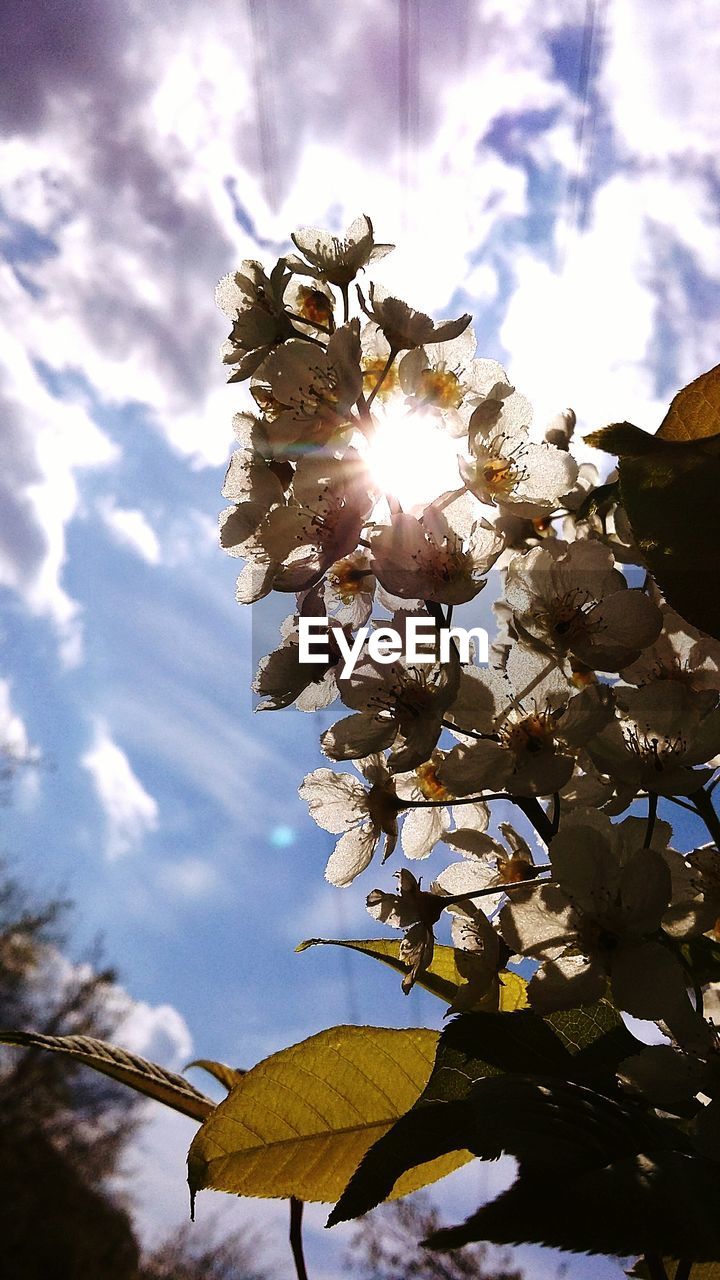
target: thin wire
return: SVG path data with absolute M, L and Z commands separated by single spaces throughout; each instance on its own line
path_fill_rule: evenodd
M 279 175 L 277 132 L 275 125 L 275 113 L 271 86 L 272 78 L 268 73 L 270 50 L 268 15 L 265 0 L 247 0 L 250 23 L 252 76 L 260 167 L 262 176 L 262 187 L 268 207 L 275 213 L 279 202 Z
M 349 948 L 340 947 L 339 950 L 346 993 L 347 1023 L 352 1024 L 357 1024 L 359 1020 L 359 1009 L 353 961 L 353 956 Z M 347 934 L 345 903 L 340 892 L 333 894 L 336 909 L 337 935 L 340 939 L 346 938 Z
M 399 0 L 398 9 L 398 102 L 399 124 L 399 170 L 401 201 L 401 225 L 407 227 L 409 211 L 417 183 L 417 158 L 419 138 L 419 0 Z
M 577 93 L 581 101 L 577 138 L 576 167 L 566 189 L 564 228 L 564 241 L 561 256 L 561 274 L 565 273 L 571 238 L 587 212 L 595 146 L 596 116 L 590 109 L 590 90 L 595 52 L 602 48 L 607 0 L 586 0 L 585 22 L 580 56 Z

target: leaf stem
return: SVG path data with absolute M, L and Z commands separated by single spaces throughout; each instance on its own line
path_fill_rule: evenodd
M 643 846 L 645 848 L 649 848 L 652 842 L 657 814 L 658 802 L 658 796 L 656 792 L 649 792 L 648 797 L 648 811 L 646 831 Z
M 513 799 L 506 793 L 494 793 L 488 795 L 468 796 L 436 801 L 430 800 L 415 801 L 407 800 L 401 801 L 401 808 L 436 807 L 445 807 L 466 804 L 475 804 L 492 800 L 504 800 L 509 801 Z
M 668 1280 L 667 1274 L 660 1255 L 648 1252 L 644 1257 L 648 1272 L 650 1276 L 650 1280 Z
M 513 797 L 508 798 L 523 812 L 535 829 L 537 833 L 547 846 L 549 845 L 556 832 L 554 825 L 536 797 Z
M 666 798 L 672 803 L 694 814 L 697 812 L 694 806 L 691 804 L 674 796 L 671 796 Z
M 561 799 L 559 793 L 555 792 L 553 795 L 553 804 L 551 821 L 553 833 L 553 835 L 557 834 L 560 822 L 561 808 Z
M 500 735 L 496 733 L 484 733 L 475 729 L 463 728 L 455 722 L 447 719 L 442 719 L 441 722 L 442 727 L 449 729 L 456 733 L 463 734 L 474 738 L 478 740 L 488 740 L 496 742 L 500 742 Z
M 545 877 L 541 879 L 536 878 L 488 887 L 482 889 L 453 895 L 443 896 L 442 901 L 444 905 L 448 905 L 461 902 L 479 897 L 493 895 L 503 895 L 521 888 L 532 888 L 545 884 L 555 884 L 554 877 Z M 539 865 L 538 870 L 550 869 L 551 863 Z
M 308 1280 L 308 1275 L 305 1263 L 304 1256 L 302 1233 L 302 1223 L 304 1202 L 294 1197 L 290 1197 L 290 1221 L 289 1238 L 298 1280 Z
M 717 848 L 720 849 L 720 819 L 714 808 L 711 798 L 708 792 L 702 788 L 691 797 L 691 802 L 695 810 L 701 818 Z
M 390 370 L 398 352 L 391 346 L 388 357 L 375 385 L 367 398 L 367 405 L 369 409 L 374 400 Z
M 552 821 L 535 797 L 515 797 L 507 793 L 492 793 L 434 801 L 429 800 L 417 801 L 400 801 L 401 809 L 424 807 L 425 808 L 454 806 L 463 804 L 482 803 L 494 800 L 505 800 L 517 806 L 529 820 L 544 843 L 549 844 L 556 832 Z
M 301 315 L 291 311 L 287 312 L 293 320 L 316 329 L 321 332 L 329 334 L 330 330 L 329 327 L 318 322 L 307 319 Z

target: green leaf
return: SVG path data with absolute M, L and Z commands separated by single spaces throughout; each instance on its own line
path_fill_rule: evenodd
M 512 1015 L 481 1013 L 462 1014 L 453 1020 L 441 1034 L 432 1075 L 416 1106 L 420 1108 L 430 1101 L 448 1102 L 466 1098 L 474 1084 L 482 1078 L 513 1072 L 535 1071 L 539 1074 L 567 1075 L 572 1063 L 570 1055 L 550 1026 L 533 1012 L 520 1012 Z
M 42 1049 L 62 1054 L 122 1083 L 147 1097 L 151 1098 L 195 1120 L 204 1121 L 214 1109 L 214 1102 L 201 1093 L 182 1077 L 138 1056 L 100 1040 L 81 1036 L 56 1037 L 26 1032 L 0 1031 L 0 1042 L 24 1049 Z
M 708 549 L 716 544 L 717 495 L 720 490 L 720 435 L 699 429 L 711 419 L 684 419 L 686 432 L 694 431 L 691 438 L 677 434 L 652 436 L 627 423 L 615 424 L 585 438 L 588 443 L 619 456 L 620 495 L 636 541 L 646 565 L 671 606 L 696 627 L 716 638 L 720 637 L 720 593 L 708 589 Z
M 576 1082 L 584 1087 L 597 1082 L 614 1089 L 614 1072 L 621 1060 L 641 1047 L 626 1030 L 616 1010 L 605 1000 L 596 1005 L 543 1018 L 532 1012 L 508 1014 L 473 1013 L 460 1015 L 449 1024 L 440 1037 L 433 1071 L 426 1087 L 411 1112 L 372 1148 L 332 1215 L 331 1221 L 363 1213 L 388 1195 L 395 1177 L 413 1165 L 458 1146 L 483 1154 L 467 1137 L 473 1116 L 462 1108 L 476 1098 L 478 1089 L 490 1080 L 555 1079 L 559 1087 Z M 593 1096 L 586 1087 L 584 1097 Z M 444 1110 L 435 1114 L 439 1103 Z
M 609 1000 L 598 1000 L 597 1004 L 580 1006 L 579 1009 L 562 1009 L 544 1019 L 552 1028 L 570 1053 L 589 1052 L 593 1045 L 611 1033 L 625 1027 L 624 1021 Z M 628 1031 L 629 1054 L 638 1045 Z
M 720 1167 L 693 1154 L 686 1139 L 674 1126 L 576 1082 L 554 1077 L 509 1074 L 489 1076 L 476 1082 L 465 1099 L 416 1107 L 369 1151 L 329 1219 L 329 1225 L 362 1214 L 386 1197 L 411 1160 L 437 1158 L 461 1145 L 484 1159 L 497 1159 L 504 1151 L 519 1159 L 519 1175 L 511 1189 L 459 1226 L 437 1232 L 425 1243 L 434 1248 L 453 1249 L 475 1240 L 509 1243 L 534 1242 L 578 1252 L 597 1252 L 624 1255 L 642 1252 L 650 1239 L 660 1252 L 703 1260 L 715 1256 L 720 1247 L 720 1224 L 716 1210 L 720 1187 Z
M 702 1262 L 720 1255 L 720 1227 L 716 1210 L 720 1193 L 720 1172 L 715 1164 L 675 1151 L 665 1150 L 654 1153 L 629 1155 L 586 1171 L 574 1172 L 568 1180 L 563 1179 L 560 1194 L 555 1181 L 564 1172 L 557 1167 L 545 1175 L 520 1176 L 510 1189 L 459 1226 L 436 1232 L 423 1243 L 431 1248 L 450 1251 L 476 1239 L 501 1244 L 533 1242 L 571 1251 L 625 1256 L 641 1252 L 651 1243 L 655 1252 L 679 1255 Z M 704 1268 L 692 1269 L 693 1277 L 704 1276 Z
M 185 1069 L 197 1068 L 205 1071 L 209 1074 L 229 1092 L 242 1078 L 245 1073 L 244 1069 L 234 1068 L 215 1060 L 199 1059 L 189 1063 Z
M 449 1005 L 453 1003 L 460 988 L 465 985 L 465 981 L 456 964 L 454 947 L 435 945 L 432 965 L 417 978 L 417 983 Z M 400 941 L 391 939 L 339 940 L 315 938 L 301 942 L 295 950 L 301 952 L 318 945 L 327 945 L 345 947 L 380 961 L 404 976 L 409 972 L 409 966 L 399 959 Z M 527 981 L 508 969 L 499 973 L 499 987 L 489 994 L 487 1008 L 510 1012 L 527 1007 Z
M 695 981 L 702 986 L 708 983 L 720 981 L 720 943 L 705 935 L 701 935 L 682 942 L 679 948 L 684 960 L 691 972 Z
M 438 1040 L 437 1033 L 423 1029 L 400 1030 L 349 1026 L 330 1029 L 269 1057 L 248 1071 L 212 1114 L 193 1140 L 188 1159 L 191 1195 L 206 1187 L 254 1197 L 295 1197 L 307 1201 L 331 1201 L 336 1198 L 368 1148 L 417 1100 L 429 1077 Z M 410 1172 L 400 1181 L 395 1195 L 404 1195 L 443 1176 L 469 1160 L 468 1152 L 456 1151 L 431 1167 Z
M 589 492 L 575 513 L 577 520 L 582 521 L 587 519 L 596 513 L 603 513 L 609 511 L 614 504 L 619 501 L 619 481 L 614 481 L 596 487 Z
M 520 1012 L 511 1016 L 485 1013 L 464 1014 L 453 1020 L 441 1035 L 433 1071 L 418 1106 L 429 1100 L 453 1100 L 467 1096 L 474 1082 L 487 1076 L 513 1072 L 554 1075 L 588 1082 L 602 1076 L 613 1077 L 618 1064 L 641 1047 L 625 1027 L 618 1013 L 609 1003 L 603 1001 L 591 1007 L 558 1013 L 542 1018 L 531 1012 Z

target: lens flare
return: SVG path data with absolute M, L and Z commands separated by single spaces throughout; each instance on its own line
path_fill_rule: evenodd
M 405 512 L 427 504 L 440 493 L 460 487 L 461 483 L 458 471 L 458 442 L 445 432 L 431 413 L 390 409 L 373 410 L 378 430 L 366 446 L 365 456 L 373 478 L 384 493 L 396 498 Z

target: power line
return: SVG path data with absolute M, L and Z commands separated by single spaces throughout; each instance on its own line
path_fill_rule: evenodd
M 399 158 L 402 226 L 407 225 L 410 202 L 414 198 L 417 184 L 417 158 L 419 139 L 419 46 L 420 0 L 398 0 L 398 103 L 399 125 Z
M 596 129 L 596 113 L 590 109 L 590 94 L 596 50 L 602 50 L 606 4 L 606 0 L 586 0 L 586 11 L 579 65 L 577 94 L 581 102 L 577 135 L 576 166 L 566 190 L 564 228 L 564 241 L 561 259 L 561 274 L 565 272 L 572 233 L 576 231 L 587 213 L 592 174 Z
M 279 180 L 278 147 L 272 86 L 272 77 L 268 75 L 270 51 L 269 28 L 266 0 L 247 0 L 250 25 L 252 76 L 262 190 L 268 206 L 272 212 L 276 212 L 279 202 Z

